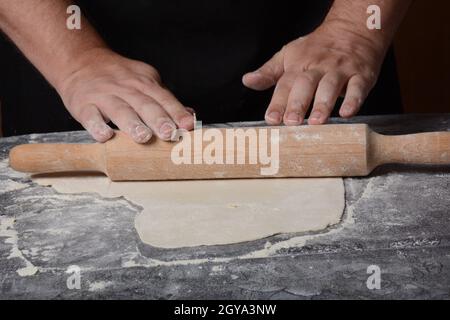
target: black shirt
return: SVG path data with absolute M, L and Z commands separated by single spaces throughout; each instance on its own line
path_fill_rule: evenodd
M 195 108 L 200 119 L 207 123 L 233 121 L 262 120 L 273 90 L 257 92 L 242 86 L 242 75 L 257 68 L 265 62 L 287 43 L 314 30 L 324 19 L 332 2 L 328 0 L 275 1 L 271 0 L 249 1 L 216 0 L 212 1 L 120 0 L 83 0 L 78 2 L 83 12 L 112 49 L 122 55 L 149 63 L 159 71 L 165 84 L 183 104 Z M 70 116 L 56 93 L 10 42 L 2 40 L 0 44 L 0 98 L 2 102 L 4 135 L 10 135 L 40 132 L 74 130 L 82 128 Z M 361 114 L 399 113 L 401 106 L 393 56 L 390 51 L 381 74 L 379 82 L 362 109 Z

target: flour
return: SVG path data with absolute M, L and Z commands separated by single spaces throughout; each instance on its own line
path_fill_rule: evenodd
M 16 190 L 20 190 L 26 188 L 27 186 L 27 185 L 14 181 L 10 179 L 6 179 L 8 180 L 0 180 L 0 193 L 4 193 Z
M 8 255 L 7 259 L 11 259 L 16 258 L 20 259 L 25 266 L 17 270 L 17 272 L 21 277 L 31 276 L 37 273 L 38 268 L 34 266 L 31 262 L 26 259 L 23 254 L 20 250 L 18 246 L 18 236 L 17 232 L 14 228 L 15 219 L 11 217 L 0 216 L 0 238 L 7 238 L 3 241 L 7 244 L 12 245 L 9 256 Z

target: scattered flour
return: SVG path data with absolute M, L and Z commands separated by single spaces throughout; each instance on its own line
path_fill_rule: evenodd
M 16 230 L 13 229 L 14 225 L 15 219 L 11 217 L 0 216 L 0 238 L 6 238 L 5 243 L 12 245 L 10 252 L 10 254 L 7 259 L 11 259 L 16 258 L 21 259 L 25 266 L 17 270 L 18 274 L 23 277 L 27 276 L 31 276 L 37 273 L 38 269 L 28 260 L 25 257 L 18 247 L 18 235 Z
M 114 283 L 110 281 L 99 281 L 97 282 L 93 282 L 89 284 L 89 286 L 88 291 L 93 292 L 105 290 L 108 287 L 112 286 Z

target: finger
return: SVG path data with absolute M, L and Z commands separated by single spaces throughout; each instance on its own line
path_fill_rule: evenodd
M 292 88 L 288 99 L 287 108 L 284 115 L 284 123 L 287 125 L 298 125 L 303 123 L 305 115 L 311 104 L 319 82 L 322 77 L 322 73 L 312 70 L 307 71 L 298 76 Z
M 363 102 L 367 97 L 370 87 L 368 83 L 360 76 L 356 75 L 351 78 L 347 86 L 347 89 L 344 100 L 340 109 L 340 116 L 344 118 L 348 118 L 353 116 L 357 114 L 361 107 Z
M 310 116 L 308 120 L 309 125 L 313 125 L 324 124 L 328 119 L 336 103 L 338 97 L 348 78 L 342 74 L 338 73 L 328 73 L 320 80 L 315 97 L 314 105 Z
M 130 96 L 126 96 L 126 99 L 124 99 L 137 113 L 147 126 L 151 128 L 152 130 L 160 139 L 168 141 L 171 139 L 173 133 L 177 127 L 169 115 L 155 99 L 144 94 L 141 93 Z
M 104 111 L 108 116 L 114 124 L 116 124 L 119 129 L 129 135 L 135 142 L 140 143 L 144 143 L 148 142 L 151 138 L 153 134 L 150 128 L 147 127 L 142 121 L 137 114 L 136 111 L 131 108 L 130 105 L 123 100 L 117 97 L 112 97 L 99 104 L 99 105 Z
M 95 140 L 102 143 L 108 140 L 113 136 L 114 132 L 111 127 L 107 125 L 101 113 L 95 105 L 90 104 L 81 108 L 79 114 L 74 116 L 76 120 L 82 124 L 82 125 L 89 133 Z
M 262 67 L 257 70 L 253 72 L 248 73 L 243 76 L 243 84 L 247 87 L 256 90 L 262 91 L 270 88 L 274 86 L 278 81 L 284 73 L 283 58 L 283 50 L 276 54 L 266 63 Z
M 266 112 L 265 118 L 266 122 L 270 125 L 280 125 L 287 105 L 289 95 L 294 82 L 294 77 L 286 73 L 278 82 L 275 89 L 270 103 Z
M 187 130 L 192 130 L 194 126 L 194 119 L 192 114 L 186 109 L 184 105 L 179 102 L 175 96 L 168 90 L 162 87 L 156 83 L 149 85 L 149 88 L 143 93 L 151 97 L 157 101 L 165 110 L 178 126 L 180 128 Z

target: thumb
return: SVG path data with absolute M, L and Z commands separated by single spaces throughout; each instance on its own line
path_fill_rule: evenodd
M 267 62 L 261 67 L 258 70 L 245 74 L 243 78 L 243 84 L 247 87 L 256 90 L 260 91 L 268 89 L 274 86 L 278 81 L 284 73 L 283 58 L 283 49 L 276 54 Z

